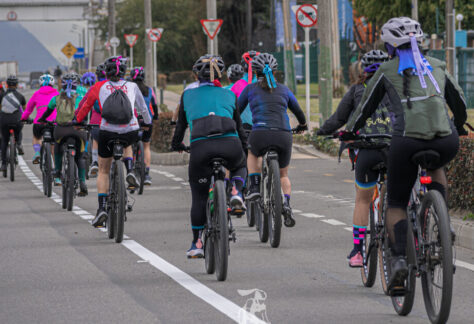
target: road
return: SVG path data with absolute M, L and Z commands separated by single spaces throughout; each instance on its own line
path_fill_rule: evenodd
M 204 274 L 204 260 L 187 260 L 185 254 L 191 241 L 189 210 L 191 201 L 186 166 L 152 166 L 153 185 L 146 188 L 143 196 L 133 195 L 136 200 L 133 213 L 129 214 L 125 230 L 127 238 L 122 244 L 112 243 L 102 231 L 95 229 L 87 222 L 96 211 L 97 201 L 94 180 L 89 180 L 90 196 L 76 199 L 74 212 L 63 211 L 58 203 L 60 191 L 50 200 L 38 190 L 40 175 L 38 166 L 32 166 L 31 127 L 27 126 L 24 131 L 25 162 L 17 168 L 17 180 L 13 183 L 0 178 L 0 250 L 0 323 L 224 323 L 239 322 L 241 308 L 255 295 L 254 288 L 264 291 L 267 298 L 262 302 L 270 323 L 428 323 L 419 282 L 414 309 L 408 317 L 396 316 L 389 297 L 384 296 L 378 278 L 374 288 L 362 288 L 359 271 L 347 266 L 346 256 L 351 249 L 352 235 L 350 231 L 354 191 L 353 177 L 347 160 L 340 164 L 334 161 L 294 153 L 290 174 L 293 184 L 292 204 L 296 214 L 296 228 L 283 228 L 282 244 L 277 250 L 259 242 L 257 232 L 247 226 L 244 219 L 234 219 L 238 241 L 231 244 L 228 279 L 224 282 L 217 282 L 215 276 Z M 458 266 L 455 278 L 450 323 L 472 323 L 474 291 L 474 251 L 456 248 L 457 258 L 472 266 L 471 270 Z

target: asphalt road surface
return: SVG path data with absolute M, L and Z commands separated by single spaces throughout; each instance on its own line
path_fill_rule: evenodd
M 292 205 L 295 210 L 297 223 L 293 229 L 283 228 L 281 247 L 276 249 L 259 242 L 256 230 L 248 227 L 244 218 L 234 220 L 238 242 L 232 243 L 227 282 L 217 282 L 215 276 L 205 274 L 203 260 L 187 260 L 185 255 L 192 238 L 190 230 L 190 191 L 187 182 L 187 166 L 168 167 L 156 166 L 152 167 L 153 185 L 145 188 L 144 196 L 133 196 L 136 200 L 133 212 L 128 214 L 125 230 L 127 237 L 121 245 L 108 240 L 104 232 L 93 228 L 88 222 L 97 209 L 95 180 L 88 181 L 90 193 L 87 198 L 76 198 L 73 213 L 61 210 L 59 189 L 52 198 L 45 197 L 40 190 L 41 186 L 39 168 L 32 165 L 31 126 L 24 128 L 24 146 L 26 154 L 17 169 L 17 178 L 14 183 L 0 177 L 0 323 L 218 323 L 245 322 L 244 305 L 251 306 L 255 317 L 247 316 L 247 323 L 256 322 L 266 313 L 266 319 L 272 323 L 428 323 L 419 280 L 415 305 L 408 318 L 395 315 L 390 298 L 383 294 L 378 277 L 374 288 L 364 288 L 361 283 L 360 270 L 348 268 L 346 257 L 352 246 L 351 224 L 354 192 L 353 174 L 347 161 L 325 160 L 294 153 L 290 174 L 293 186 Z M 457 259 L 464 262 L 462 267 L 458 265 L 455 277 L 450 323 L 474 323 L 474 251 L 456 248 Z

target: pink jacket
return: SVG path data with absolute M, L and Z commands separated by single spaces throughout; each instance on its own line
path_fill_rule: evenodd
M 234 84 L 231 89 L 231 91 L 235 94 L 237 98 L 239 97 L 241 93 L 248 84 L 248 80 L 247 82 L 245 79 L 241 79 L 234 83 Z
M 25 110 L 22 115 L 21 119 L 26 120 L 36 107 L 37 110 L 36 115 L 34 122 L 36 124 L 38 124 L 38 120 L 43 114 L 47 110 L 50 100 L 55 96 L 59 94 L 58 90 L 50 86 L 43 86 L 35 92 L 28 102 Z M 46 119 L 49 121 L 54 121 L 56 118 L 56 110 Z

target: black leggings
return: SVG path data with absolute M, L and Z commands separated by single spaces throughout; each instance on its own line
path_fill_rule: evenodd
M 418 166 L 411 162 L 412 156 L 419 151 L 431 149 L 439 153 L 441 157 L 439 164 L 435 169 L 443 167 L 456 156 L 459 148 L 459 138 L 457 133 L 454 129 L 452 134 L 448 136 L 435 138 L 431 140 L 425 140 L 407 137 L 397 136 L 393 136 L 391 142 L 388 159 L 388 179 L 387 183 L 388 197 L 388 204 L 390 208 L 400 208 L 404 209 L 407 207 L 411 191 L 417 177 L 418 171 Z
M 22 113 L 19 112 L 11 114 L 0 113 L 0 125 L 2 138 L 1 145 L 1 160 L 4 164 L 8 158 L 6 156 L 7 152 L 7 148 L 9 143 L 10 131 L 11 128 L 14 132 L 14 136 L 16 141 L 18 145 L 21 145 L 21 132 L 24 125 L 20 122 L 21 114 Z
M 193 229 L 202 229 L 206 221 L 206 207 L 209 191 L 212 167 L 209 162 L 214 158 L 222 158 L 228 163 L 224 166 L 231 172 L 231 179 L 238 179 L 243 182 L 246 177 L 246 161 L 240 140 L 236 137 L 227 137 L 205 140 L 201 140 L 191 143 L 190 159 L 189 164 L 189 179 L 192 196 L 191 217 L 191 224 Z

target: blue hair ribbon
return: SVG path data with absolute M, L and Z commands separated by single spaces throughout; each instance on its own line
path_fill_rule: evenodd
M 269 66 L 270 65 L 266 64 L 264 69 L 263 70 L 263 74 L 265 75 L 269 88 L 275 88 L 277 87 L 275 78 L 274 77 L 272 70 Z
M 44 79 L 43 84 L 43 86 L 45 86 L 49 85 L 50 81 L 49 75 L 48 77 L 47 75 Z
M 73 80 L 67 80 L 66 83 L 67 87 L 66 85 L 66 93 L 68 98 L 71 98 L 71 93 Z

